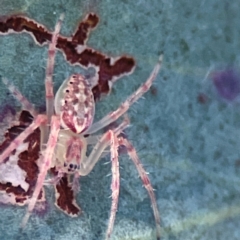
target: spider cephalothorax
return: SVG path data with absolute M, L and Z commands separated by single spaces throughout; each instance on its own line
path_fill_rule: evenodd
M 4 78 L 3 81 L 16 98 L 21 102 L 23 108 L 28 109 L 33 119 L 20 133 L 16 138 L 12 139 L 9 143 L 3 150 L 0 156 L 0 164 L 4 164 L 15 151 L 17 149 L 23 145 L 25 140 L 34 133 L 36 129 L 40 130 L 38 143 L 40 144 L 39 151 L 39 156 L 36 162 L 40 164 L 35 181 L 36 183 L 27 201 L 28 209 L 21 226 L 25 226 L 42 192 L 43 187 L 46 182 L 54 184 L 56 191 L 57 206 L 66 213 L 72 216 L 76 216 L 80 212 L 80 208 L 77 206 L 73 197 L 77 192 L 79 181 L 79 176 L 84 176 L 90 173 L 94 166 L 101 158 L 106 148 L 110 148 L 112 167 L 112 204 L 108 227 L 106 234 L 106 239 L 109 239 L 113 228 L 118 202 L 120 186 L 120 180 L 118 156 L 118 146 L 124 146 L 133 162 L 148 193 L 151 201 L 156 224 L 157 239 L 160 239 L 160 218 L 154 192 L 149 179 L 137 155 L 136 151 L 130 141 L 121 136 L 121 132 L 129 125 L 129 121 L 127 117 L 118 126 L 99 135 L 92 135 L 118 119 L 126 113 L 131 105 L 139 99 L 144 93 L 148 91 L 160 70 L 162 59 L 161 55 L 153 71 L 145 83 L 141 86 L 130 96 L 114 111 L 108 114 L 100 120 L 94 123 L 95 104 L 91 86 L 83 75 L 77 74 L 72 75 L 69 79 L 65 80 L 54 97 L 53 90 L 52 74 L 53 74 L 56 46 L 63 17 L 61 16 L 52 35 L 52 39 L 49 45 L 45 82 L 46 96 L 46 114 L 38 114 L 31 103 L 12 85 Z M 50 180 L 46 181 L 46 177 L 48 172 L 54 173 L 54 178 Z M 86 150 L 89 145 L 94 145 L 90 154 L 86 157 Z M 66 200 L 66 196 L 71 199 L 70 203 Z M 68 181 L 73 174 L 72 183 Z M 64 190 L 66 194 L 61 194 Z
M 55 150 L 55 154 L 56 162 L 54 165 L 56 165 L 57 169 L 61 171 L 62 172 L 70 173 L 74 173 L 80 169 L 81 159 L 84 159 L 86 156 L 86 149 L 87 143 L 84 137 L 80 137 L 76 134 L 68 130 L 60 130 L 60 132 L 58 138 L 58 142 Z

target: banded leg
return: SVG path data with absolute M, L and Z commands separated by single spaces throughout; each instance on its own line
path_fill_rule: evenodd
M 161 67 L 162 62 L 163 58 L 163 55 L 160 55 L 158 63 L 157 63 L 147 81 L 138 88 L 136 92 L 135 92 L 129 97 L 128 97 L 126 101 L 122 103 L 118 109 L 110 113 L 103 118 L 99 121 L 93 124 L 92 125 L 84 134 L 91 134 L 96 132 L 106 126 L 115 121 L 127 111 L 131 105 L 139 99 L 144 93 L 148 91 L 156 77 Z
M 115 218 L 117 210 L 119 197 L 120 183 L 119 163 L 118 156 L 118 146 L 119 148 L 117 136 L 115 135 L 113 131 L 109 130 L 110 139 L 111 143 L 111 152 L 112 172 L 112 181 L 111 185 L 112 195 L 112 200 L 111 211 L 109 220 L 108 227 L 106 234 L 106 238 L 104 239 L 108 240 L 109 239 L 112 232 L 115 220 Z
M 11 143 L 3 152 L 0 156 L 0 163 L 4 162 L 7 157 L 11 154 L 11 152 L 19 146 L 33 131 L 41 125 L 44 124 L 46 124 L 47 120 L 45 115 L 38 115 L 34 121 L 33 122 L 33 123 L 28 126 L 19 136 L 14 139 Z
M 21 228 L 25 227 L 38 199 L 39 194 L 43 186 L 45 178 L 46 178 L 47 172 L 51 166 L 51 163 L 54 152 L 55 147 L 57 143 L 58 135 L 60 128 L 60 122 L 59 117 L 55 116 L 52 116 L 51 125 L 51 130 L 47 144 L 47 146 L 46 150 L 43 155 L 42 158 L 43 161 L 41 163 L 40 171 L 35 188 L 32 196 L 29 202 L 28 208 L 26 213 L 21 224 Z
M 48 56 L 46 71 L 45 85 L 46 97 L 46 113 L 48 118 L 48 122 L 50 125 L 51 117 L 54 113 L 54 101 L 53 86 L 53 82 L 52 78 L 53 74 L 56 51 L 56 49 L 57 41 L 61 26 L 64 16 L 64 14 L 61 14 L 59 19 L 55 27 L 55 29 L 52 35 L 52 39 L 50 45 L 49 43 Z
M 146 172 L 143 167 L 134 147 L 133 146 L 127 139 L 120 137 L 119 140 L 119 145 L 124 145 L 127 149 L 129 155 L 136 167 L 144 186 L 146 189 L 151 200 L 151 203 L 155 219 L 156 226 L 156 230 L 157 240 L 160 240 L 160 215 L 158 209 L 155 195 L 149 178 L 148 177 Z
M 2 78 L 2 81 L 7 87 L 12 94 L 21 104 L 23 109 L 29 111 L 33 117 L 35 117 L 37 116 L 37 112 L 36 112 L 34 107 L 33 104 L 30 103 L 26 97 L 22 95 L 22 94 L 8 79 L 4 78 Z

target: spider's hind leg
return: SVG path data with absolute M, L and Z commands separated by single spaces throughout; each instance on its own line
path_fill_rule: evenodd
M 100 120 L 94 123 L 85 133 L 86 134 L 92 134 L 107 126 L 115 121 L 125 113 L 127 112 L 131 105 L 137 101 L 138 99 L 142 97 L 144 93 L 145 93 L 149 90 L 157 76 L 158 72 L 160 71 L 163 59 L 163 55 L 160 55 L 159 59 L 152 72 L 148 78 L 145 83 L 144 83 L 131 95 L 114 111 L 108 114 Z
M 5 150 L 1 153 L 0 158 L 0 163 L 2 163 L 8 158 L 12 151 L 16 149 L 33 131 L 41 125 L 46 123 L 46 116 L 44 115 L 39 115 L 34 119 L 33 123 L 28 126 L 21 134 L 17 136 Z
M 7 78 L 2 78 L 2 81 L 7 87 L 14 97 L 21 103 L 23 110 L 27 110 L 33 117 L 36 117 L 37 115 L 37 113 L 35 109 L 33 104 L 16 88 Z
M 52 39 L 49 45 L 48 52 L 48 57 L 46 69 L 45 85 L 46 97 L 46 113 L 48 118 L 48 122 L 50 125 L 51 118 L 54 113 L 54 103 L 53 84 L 53 80 L 52 80 L 54 68 L 55 58 L 56 52 L 56 48 L 58 37 L 63 19 L 64 19 L 64 14 L 61 14 L 61 15 L 55 27 L 55 29 L 52 35 Z

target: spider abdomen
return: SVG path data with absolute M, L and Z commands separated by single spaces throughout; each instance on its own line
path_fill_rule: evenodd
M 61 121 L 61 126 L 66 129 L 69 129 L 75 133 L 81 133 L 87 129 L 92 123 L 94 115 L 95 110 L 95 106 L 93 94 L 91 88 L 91 86 L 83 76 L 79 74 L 73 74 L 69 79 L 65 80 L 56 95 L 55 102 L 55 109 L 56 113 L 60 115 Z

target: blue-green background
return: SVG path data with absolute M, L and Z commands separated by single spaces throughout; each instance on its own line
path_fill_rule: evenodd
M 130 109 L 131 127 L 126 130 L 127 136 L 134 144 L 156 190 L 157 201 L 161 216 L 162 239 L 181 240 L 240 239 L 240 168 L 238 162 L 240 158 L 240 108 L 238 103 L 227 103 L 218 96 L 210 78 L 206 78 L 207 72 L 211 69 L 227 66 L 232 66 L 238 69 L 240 62 L 240 2 L 236 0 L 202 0 L 198 1 L 177 0 L 135 0 L 91 0 L 87 1 L 75 0 L 0 0 L 0 15 L 24 13 L 53 30 L 56 21 L 61 13 L 65 11 L 65 18 L 61 31 L 65 35 L 70 35 L 83 17 L 90 11 L 96 12 L 101 20 L 97 29 L 91 34 L 88 45 L 112 56 L 128 54 L 136 58 L 137 66 L 135 72 L 130 76 L 122 78 L 114 85 L 112 93 L 96 105 L 96 120 L 114 109 L 142 83 L 146 80 L 155 64 L 161 51 L 165 54 L 163 68 L 154 85 L 157 91 L 149 92 Z M 81 191 L 76 198 L 84 212 L 82 216 L 73 219 L 63 214 L 54 207 L 54 192 L 52 188 L 48 188 L 47 195 L 50 210 L 43 218 L 32 216 L 24 233 L 18 233 L 18 227 L 25 212 L 24 208 L 0 206 L 0 239 L 64 240 L 69 239 L 101 239 L 105 232 L 111 204 L 110 192 L 111 176 L 107 176 L 110 172 L 111 164 L 103 165 L 109 160 L 109 156 L 98 163 L 90 175 L 81 178 Z M 38 47 L 28 34 L 0 36 L 0 75 L 8 78 L 37 106 L 44 105 L 44 80 L 47 52 L 47 47 Z M 121 184 L 119 205 L 112 239 L 131 240 L 154 239 L 155 224 L 148 196 L 139 178 L 135 168 L 127 156 L 120 155 Z M 65 61 L 62 54 L 58 52 L 54 78 L 56 89 L 67 76 L 74 72 L 82 72 L 81 68 L 71 66 Z M 20 106 L 7 93 L 5 86 L 0 82 L 0 105 L 13 104 Z M 202 105 L 196 100 L 199 93 L 208 95 L 208 101 Z

